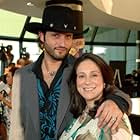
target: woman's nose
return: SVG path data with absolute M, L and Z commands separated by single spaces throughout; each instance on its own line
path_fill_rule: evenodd
M 86 85 L 87 84 L 91 83 L 91 78 L 87 77 L 85 80 Z

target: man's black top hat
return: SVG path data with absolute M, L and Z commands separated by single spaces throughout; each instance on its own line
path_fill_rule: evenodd
M 74 15 L 73 10 L 67 7 L 61 6 L 49 6 L 45 8 L 44 11 L 42 19 L 42 23 L 33 22 L 26 25 L 25 28 L 28 31 L 32 33 L 38 34 L 39 31 L 44 31 L 42 32 L 48 31 L 65 32 L 69 32 L 74 34 L 78 34 L 80 32 L 77 29 L 77 27 L 74 22 Z

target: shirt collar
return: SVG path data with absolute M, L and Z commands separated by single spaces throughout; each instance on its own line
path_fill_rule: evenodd
M 42 79 L 43 79 L 43 74 L 42 73 L 41 66 L 44 56 L 44 51 L 39 57 L 35 63 L 32 70 L 35 74 L 37 78 Z M 64 57 L 66 58 L 64 59 L 62 64 L 61 65 L 62 68 L 64 68 L 68 66 L 69 65 L 69 61 L 68 57 Z

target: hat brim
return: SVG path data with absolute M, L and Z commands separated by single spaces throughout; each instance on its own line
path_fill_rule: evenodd
M 83 31 L 83 35 L 84 34 L 88 33 L 89 29 L 89 27 L 88 27 Z
M 33 23 L 26 24 L 25 26 L 25 30 L 31 33 L 38 34 L 40 30 L 41 31 L 42 31 L 41 26 L 42 28 L 42 24 L 40 23 L 33 22 Z
M 80 34 L 76 32 L 78 31 L 74 30 L 76 31 L 68 29 L 62 29 L 55 27 L 55 28 L 47 26 L 45 26 L 41 23 L 31 22 L 33 23 L 26 24 L 25 26 L 25 30 L 31 33 L 38 34 L 40 30 L 41 31 L 44 31 L 42 32 L 46 31 L 50 31 L 61 32 L 67 32 L 75 34 Z
M 74 34 L 73 38 L 76 39 L 83 38 L 83 35 L 88 33 L 89 29 L 89 27 L 87 27 L 83 32 L 76 34 Z

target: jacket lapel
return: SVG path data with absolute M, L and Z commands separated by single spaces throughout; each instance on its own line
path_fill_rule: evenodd
M 58 108 L 57 117 L 57 121 L 56 125 L 57 123 L 56 128 L 58 133 L 58 129 L 59 130 L 65 115 L 67 110 L 70 103 L 70 96 L 68 92 L 69 91 L 68 88 L 68 81 L 67 83 L 71 70 L 70 68 L 66 68 L 63 74 L 63 78 L 62 81 L 60 94 Z

